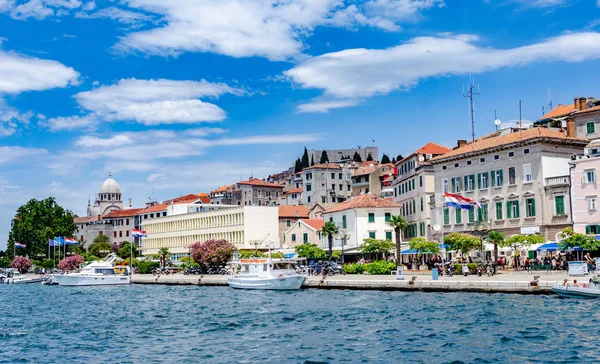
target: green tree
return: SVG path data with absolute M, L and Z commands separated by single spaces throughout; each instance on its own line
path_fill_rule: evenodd
M 401 260 L 401 252 L 402 232 L 407 228 L 408 224 L 402 216 L 398 215 L 390 216 L 390 220 L 386 223 L 394 229 L 395 234 L 396 246 L 396 262 L 399 267 Z
M 453 232 L 445 236 L 444 242 L 448 250 L 460 251 L 462 258 L 464 258 L 464 254 L 480 246 L 480 240 L 479 238 L 469 234 Z
M 514 250 L 514 256 L 518 256 L 518 252 L 523 248 L 532 245 L 538 244 L 542 244 L 546 242 L 546 240 L 543 236 L 539 235 L 526 235 L 518 234 L 514 235 L 500 244 L 501 247 L 508 247 Z M 518 265 L 518 260 L 516 260 L 516 261 Z
M 322 259 L 327 258 L 327 254 L 324 250 L 320 248 L 315 244 L 305 243 L 306 244 L 301 244 L 295 247 L 295 250 L 298 255 L 298 257 L 318 259 Z
M 559 242 L 559 246 L 561 250 L 568 250 L 577 247 L 583 250 L 598 250 L 600 247 L 600 241 L 596 240 L 594 237 L 579 233 L 575 233 L 572 228 L 565 228 L 560 235 L 561 240 Z
M 137 249 L 137 245 L 134 243 L 126 242 L 122 242 L 117 254 L 120 258 L 125 259 L 126 259 L 130 258 L 131 254 L 132 251 L 133 253 L 133 257 L 136 257 L 138 252 Z
M 68 237 L 72 236 L 77 229 L 76 225 L 73 222 L 72 212 L 58 205 L 53 197 L 51 197 L 41 200 L 32 199 L 17 209 L 11 230 L 8 237 L 7 252 L 13 258 L 14 241 L 26 244 L 26 249 L 17 249 L 17 252 L 23 255 L 33 256 L 37 256 L 41 254 L 47 254 L 48 248 L 49 240 L 59 236 Z
M 373 158 L 371 154 L 369 153 L 366 160 L 369 161 L 373 161 Z
M 323 150 L 321 155 L 320 162 L 318 163 L 324 164 L 329 163 L 329 159 L 328 156 L 327 151 Z
M 302 169 L 309 167 L 309 158 L 308 154 L 307 149 L 308 148 L 304 147 L 304 152 L 302 157 L 301 162 Z
M 110 244 L 110 238 L 105 235 L 99 235 L 94 239 L 92 243 L 88 249 L 88 252 L 92 255 L 100 257 L 104 257 L 112 252 L 112 244 Z
M 420 237 L 412 238 L 408 245 L 411 250 L 416 250 L 419 256 L 422 254 L 432 253 L 436 253 L 440 251 L 438 242 L 433 241 L 428 241 L 424 238 Z
M 494 257 L 494 261 L 497 262 L 498 260 L 498 247 L 503 245 L 501 244 L 503 244 L 505 240 L 505 236 L 501 233 L 496 231 L 491 231 L 488 235 L 488 239 L 494 246 L 494 251 L 493 253 Z
M 358 249 L 360 251 L 364 254 L 373 254 L 377 257 L 378 254 L 385 254 L 390 252 L 394 247 L 394 243 L 388 240 L 380 240 L 371 238 L 367 238 L 363 240 L 363 244 L 360 245 Z
M 353 161 L 356 162 L 362 162 L 362 158 L 361 157 L 356 150 L 353 157 Z
M 6 256 L 1 258 L 0 259 L 0 268 L 6 268 L 10 267 L 12 262 L 11 259 Z
M 298 158 L 295 163 L 294 172 L 294 173 L 298 173 L 302 171 L 302 166 L 300 158 Z
M 169 251 L 170 250 L 166 247 L 161 247 L 158 253 L 160 257 L 160 255 L 164 255 L 165 259 L 169 259 L 171 254 Z
M 328 241 L 329 254 L 329 258 L 331 261 L 333 249 L 333 240 L 334 236 L 338 234 L 339 230 L 338 226 L 334 223 L 330 221 L 324 223 L 324 225 L 321 230 L 322 235 L 327 237 Z
M 390 156 L 388 156 L 384 153 L 382 157 L 381 162 L 382 164 L 386 164 L 391 163 L 389 157 Z
M 394 157 L 393 156 L 391 163 L 395 164 L 396 162 L 396 158 Z
M 314 160 L 314 155 L 311 155 L 311 159 L 310 166 L 314 166 L 315 165 Z
M 400 153 L 396 158 L 397 161 L 401 161 L 403 158 L 403 157 Z

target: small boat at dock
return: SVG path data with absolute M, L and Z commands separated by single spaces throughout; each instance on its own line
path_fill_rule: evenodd
M 38 283 L 42 282 L 45 278 L 38 276 L 21 274 L 16 268 L 11 270 L 7 270 L 6 275 L 3 279 L 3 283 L 8 284 L 21 284 Z
M 81 268 L 79 272 L 68 273 L 64 274 L 58 274 L 54 275 L 54 280 L 61 286 L 88 286 L 111 285 L 129 285 L 131 278 L 127 270 L 126 274 L 118 274 L 115 270 L 113 264 L 116 259 L 116 255 L 110 254 L 103 260 L 93 262 Z
M 268 290 L 296 290 L 300 289 L 305 280 L 305 277 L 297 273 L 295 268 L 296 262 L 292 260 L 282 259 L 260 258 L 253 258 L 251 259 L 241 259 L 232 263 L 235 267 L 234 271 L 237 272 L 227 277 L 227 282 L 230 287 L 241 289 Z
M 600 298 L 600 278 L 596 276 L 589 279 L 589 285 L 584 287 L 580 287 L 569 284 L 555 284 L 552 288 L 552 292 L 562 297 L 575 298 Z

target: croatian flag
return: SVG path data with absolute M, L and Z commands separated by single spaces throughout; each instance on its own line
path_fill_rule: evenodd
M 450 206 L 458 208 L 470 210 L 474 205 L 481 209 L 481 205 L 474 199 L 467 198 L 458 194 L 444 193 L 445 199 L 445 206 Z
M 133 229 L 132 230 L 132 235 L 135 237 L 147 237 L 145 230 Z
M 15 241 L 14 244 L 16 248 L 26 248 L 26 244 L 23 244 Z
M 66 245 L 78 245 L 78 241 L 76 239 L 72 238 L 64 238 L 64 241 Z

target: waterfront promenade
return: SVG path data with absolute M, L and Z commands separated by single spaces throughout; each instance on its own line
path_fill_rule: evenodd
M 545 271 L 528 273 L 523 271 L 515 272 L 504 271 L 492 277 L 471 275 L 465 277 L 461 275 L 455 275 L 451 277 L 443 276 L 436 280 L 432 280 L 430 271 L 426 272 L 406 272 L 404 280 L 398 280 L 392 275 L 343 275 L 329 276 L 324 280 L 316 275 L 308 277 L 305 288 L 332 289 L 383 290 L 448 292 L 464 291 L 469 292 L 541 294 L 549 294 L 553 283 L 562 282 L 566 277 L 571 282 L 576 279 L 582 282 L 587 282 L 589 277 L 568 277 L 565 271 L 553 272 L 549 273 Z M 132 283 L 139 284 L 193 285 L 214 286 L 226 286 L 226 276 L 212 275 L 190 275 L 177 274 L 169 276 L 133 275 Z

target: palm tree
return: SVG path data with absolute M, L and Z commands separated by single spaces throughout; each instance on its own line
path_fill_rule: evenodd
M 494 244 L 494 261 L 497 262 L 498 260 L 498 246 L 503 244 L 502 243 L 504 242 L 505 238 L 504 234 L 501 233 L 496 231 L 491 231 L 488 236 L 489 241 L 493 244 Z
M 408 225 L 405 219 L 399 215 L 391 216 L 387 224 L 394 228 L 396 243 L 396 260 L 397 266 L 400 266 L 401 248 L 402 235 L 402 231 L 406 229 Z
M 321 232 L 323 236 L 327 236 L 328 240 L 329 254 L 329 260 L 333 259 L 332 258 L 333 240 L 334 235 L 338 234 L 339 230 L 338 226 L 334 223 L 330 221 L 329 222 L 325 222 L 324 226 L 322 227 Z

